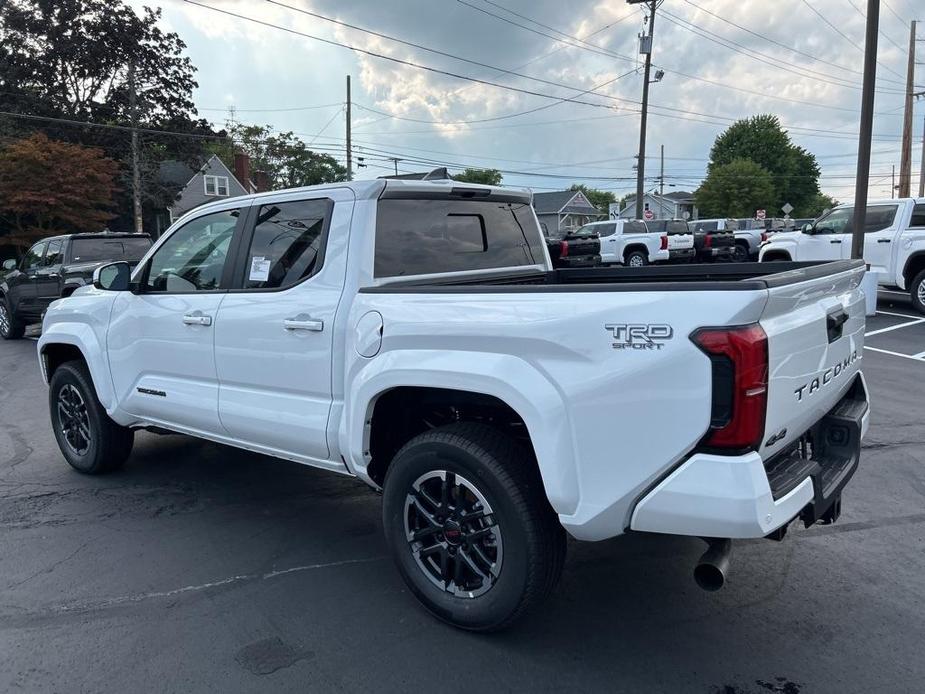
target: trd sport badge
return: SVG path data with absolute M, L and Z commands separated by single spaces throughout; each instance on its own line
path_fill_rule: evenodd
M 666 324 L 605 324 L 605 329 L 611 332 L 614 340 L 611 346 L 615 349 L 660 350 L 666 341 L 672 338 L 673 330 L 671 326 Z

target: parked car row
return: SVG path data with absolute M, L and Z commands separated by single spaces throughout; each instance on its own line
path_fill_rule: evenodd
M 114 261 L 123 261 L 136 264 L 153 244 L 149 235 L 102 232 L 65 235 L 46 238 L 34 244 L 18 261 L 9 259 L 2 264 L 5 274 L 0 281 L 0 339 L 16 339 L 22 337 L 28 324 L 39 321 L 53 300 L 69 296 L 78 288 L 90 283 L 96 268 Z

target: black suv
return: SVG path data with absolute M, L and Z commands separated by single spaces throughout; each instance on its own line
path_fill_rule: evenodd
M 121 259 L 135 265 L 152 245 L 149 235 L 103 232 L 66 235 L 48 238 L 34 244 L 18 262 L 6 260 L 2 269 L 9 272 L 0 281 L 0 338 L 15 339 L 22 337 L 27 324 L 40 321 L 49 304 L 56 299 L 68 296 L 78 288 L 91 282 L 94 270 L 102 265 Z

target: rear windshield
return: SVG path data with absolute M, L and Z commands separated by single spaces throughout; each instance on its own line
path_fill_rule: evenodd
M 111 239 L 77 238 L 71 240 L 71 251 L 72 262 L 91 262 L 109 260 L 116 261 L 120 260 L 131 261 L 139 261 L 152 245 L 151 239 L 147 238 L 117 238 Z
M 681 220 L 672 220 L 667 222 L 667 234 L 686 234 L 690 233 L 686 222 Z
M 714 221 L 704 222 L 696 221 L 690 223 L 694 231 L 716 231 L 718 228 L 718 222 Z
M 374 274 L 378 278 L 535 265 L 544 262 L 542 238 L 530 203 L 487 201 L 429 199 L 386 199 L 379 200 L 377 217 Z

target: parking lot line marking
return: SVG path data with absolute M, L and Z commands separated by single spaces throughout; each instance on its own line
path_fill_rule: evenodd
M 865 333 L 865 337 L 873 336 L 887 332 L 919 324 L 925 323 L 925 318 L 920 318 L 915 320 L 900 324 L 872 331 Z
M 925 351 L 924 351 L 912 356 L 918 359 L 925 359 Z
M 876 352 L 904 358 L 916 361 L 919 363 L 925 363 L 925 359 L 921 358 L 922 354 L 918 355 L 910 355 L 896 352 L 879 348 L 872 347 L 864 345 L 864 349 L 870 350 Z
M 916 318 L 917 316 L 909 314 L 900 313 L 888 311 L 878 310 L 877 309 L 876 313 L 882 315 L 887 315 L 908 318 Z

